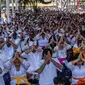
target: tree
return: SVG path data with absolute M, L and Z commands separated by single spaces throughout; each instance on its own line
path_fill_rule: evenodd
M 34 10 L 37 8 L 37 2 L 40 0 L 19 0 L 20 5 L 21 4 L 24 4 L 24 10 L 26 6 L 27 5 L 32 6 Z
M 81 2 L 85 2 L 85 0 L 81 0 Z

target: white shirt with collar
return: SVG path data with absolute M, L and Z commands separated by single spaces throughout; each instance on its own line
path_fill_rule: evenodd
M 56 53 L 57 51 L 58 58 L 66 58 L 67 56 L 66 52 L 67 50 L 68 49 L 72 47 L 69 45 L 65 47 L 61 50 L 60 51 L 57 45 L 54 49 Z
M 24 58 L 28 58 L 27 59 L 30 64 L 30 68 L 29 66 L 28 72 L 31 73 L 37 69 L 38 68 L 38 64 L 39 62 L 42 58 L 42 53 L 38 52 L 33 53 L 35 52 L 31 52 L 27 54 L 23 53 L 20 55 Z
M 56 69 L 58 69 L 51 61 L 50 63 L 46 65 L 43 71 L 40 75 L 39 82 L 40 85 L 54 85 L 53 80 L 56 76 L 57 78 L 57 74 Z M 40 67 L 44 62 L 44 60 L 41 60 L 39 64 L 39 69 Z M 52 59 L 54 60 L 58 63 L 60 64 L 60 63 L 57 58 Z

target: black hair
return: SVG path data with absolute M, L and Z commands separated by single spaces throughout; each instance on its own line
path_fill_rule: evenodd
M 27 85 L 25 84 L 18 84 L 21 85 Z M 18 85 L 17 83 L 16 85 Z
M 53 81 L 54 81 L 54 84 L 64 84 L 64 79 L 63 78 L 59 76 L 60 77 L 55 77 Z
M 48 44 L 49 42 L 50 44 L 52 37 L 55 42 L 51 43 L 50 45 L 53 50 L 56 45 L 56 42 L 55 44 L 56 40 L 54 33 L 49 39 Z
M 78 45 L 82 43 L 82 40 L 78 40 L 77 43 Z
M 78 54 L 74 54 L 73 59 L 74 60 L 78 58 L 80 54 L 81 53 L 76 53 Z M 84 62 L 81 64 L 84 65 Z M 77 65 L 77 63 L 73 64 L 76 65 Z
M 49 39 L 48 43 L 50 43 L 52 38 L 53 38 L 55 42 L 56 40 L 54 33 Z
M 47 56 L 48 50 L 51 54 L 52 57 L 52 50 L 48 48 L 46 48 L 42 51 L 44 52 L 42 54 L 43 58 L 45 53 Z
M 71 48 L 66 51 L 67 55 L 67 61 L 69 62 L 73 60 L 72 55 L 73 57 L 73 49 Z
M 14 39 L 18 38 L 17 37 L 17 33 L 15 31 L 12 36 L 13 36 Z

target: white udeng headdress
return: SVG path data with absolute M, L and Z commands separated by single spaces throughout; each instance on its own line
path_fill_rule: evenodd
M 37 45 L 37 42 L 35 41 L 30 41 L 29 44 L 29 46 L 32 46 L 34 42 L 34 45 Z

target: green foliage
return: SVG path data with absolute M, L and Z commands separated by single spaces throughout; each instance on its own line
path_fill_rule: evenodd
M 81 0 L 81 2 L 85 2 L 85 0 Z

